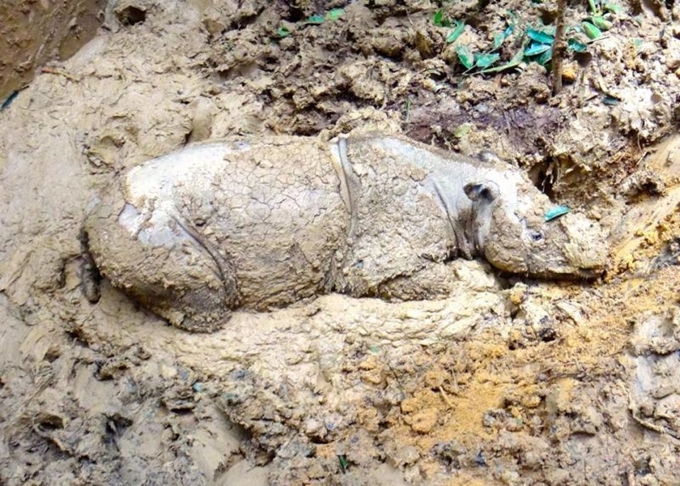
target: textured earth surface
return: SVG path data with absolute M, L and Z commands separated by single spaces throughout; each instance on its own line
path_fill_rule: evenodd
M 22 484 L 678 484 L 680 476 L 680 302 L 680 217 L 680 138 L 677 134 L 680 81 L 680 7 L 673 2 L 625 2 L 605 35 L 588 45 L 587 55 L 567 55 L 564 90 L 553 97 L 549 71 L 535 62 L 489 75 L 467 75 L 456 54 L 456 45 L 487 51 L 513 17 L 532 25 L 554 22 L 554 6 L 509 0 L 492 3 L 377 0 L 352 2 L 187 1 L 122 0 L 107 5 L 98 35 L 69 59 L 36 76 L 0 114 L 0 483 Z M 579 284 L 507 278 L 478 261 L 456 261 L 451 270 L 459 283 L 446 299 L 409 302 L 354 299 L 336 293 L 266 313 L 237 312 L 223 331 L 196 336 L 169 326 L 102 281 L 100 302 L 91 305 L 81 291 L 81 224 L 90 201 L 125 170 L 196 140 L 239 135 L 292 134 L 329 136 L 366 126 L 401 131 L 416 139 L 466 154 L 489 148 L 522 168 L 553 200 L 584 212 L 607 228 L 611 248 L 607 275 L 597 282 Z M 466 21 L 464 32 L 454 43 L 445 40 L 454 27 L 439 27 L 432 22 L 439 7 L 447 18 Z M 587 18 L 586 5 L 576 4 L 567 9 L 568 24 Z M 519 46 L 507 39 L 500 52 L 507 61 Z M 343 8 L 344 15 L 317 22 L 333 8 Z
M 0 4 L 0 55 L 0 97 L 3 101 L 13 93 L 18 92 L 28 86 L 37 71 L 43 69 L 46 73 L 52 69 L 51 62 L 68 59 L 81 47 L 94 36 L 103 18 L 103 9 L 106 4 L 105 0 L 82 0 L 65 2 L 25 0 L 7 0 Z

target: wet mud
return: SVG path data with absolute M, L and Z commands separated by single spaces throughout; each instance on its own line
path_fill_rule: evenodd
M 485 50 L 506 26 L 508 9 L 529 22 L 553 17 L 549 7 L 514 1 L 443 3 L 446 16 L 467 21 L 464 32 L 454 44 L 445 42 L 450 30 L 433 24 L 436 3 L 424 2 L 168 2 L 122 0 L 106 6 L 104 23 L 97 36 L 51 73 L 39 73 L 0 116 L 0 482 L 13 484 L 678 484 L 680 425 L 678 415 L 679 257 L 677 100 L 680 94 L 678 8 L 674 3 L 626 3 L 605 37 L 588 45 L 588 62 L 566 59 L 576 75 L 553 97 L 548 71 L 535 63 L 495 75 L 465 75 L 454 48 L 459 43 Z M 126 171 L 199 140 L 240 136 L 298 135 L 330 137 L 365 127 L 401 132 L 426 143 L 469 155 L 488 148 L 526 173 L 553 200 L 598 221 L 608 235 L 609 254 L 604 278 L 593 282 L 560 282 L 505 275 L 480 260 L 455 260 L 444 277 L 454 282 L 445 298 L 403 302 L 329 294 L 267 312 L 235 311 L 227 328 L 208 334 L 192 334 L 171 326 L 103 279 L 96 299 L 82 293 L 82 225 L 91 202 Z M 304 20 L 343 7 L 343 17 L 314 24 Z M 568 6 L 571 19 L 586 17 L 585 4 Z

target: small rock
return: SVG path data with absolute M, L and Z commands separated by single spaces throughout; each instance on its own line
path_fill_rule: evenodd
M 177 369 L 171 366 L 169 366 L 165 364 L 161 364 L 160 367 L 160 375 L 163 380 L 170 380 L 174 378 L 178 375 Z
M 500 474 L 500 480 L 503 484 L 510 485 L 519 484 L 520 478 L 519 474 L 516 471 L 508 470 L 507 469 Z
M 377 365 L 377 360 L 376 356 L 372 355 L 370 356 L 369 356 L 361 362 L 358 366 L 360 370 L 364 370 L 366 371 L 375 369 Z
M 440 90 L 441 90 L 442 86 L 437 84 L 435 81 L 430 78 L 425 78 L 422 82 L 423 87 L 429 91 L 436 93 Z
M 421 433 L 429 433 L 433 429 L 436 424 L 438 420 L 438 412 L 435 408 L 430 408 L 421 411 L 413 415 L 411 427 L 414 431 Z
M 576 65 L 572 63 L 570 63 L 563 66 L 562 73 L 562 78 L 564 82 L 571 83 L 575 81 L 577 76 L 577 72 Z
M 562 484 L 567 484 L 570 479 L 570 474 L 567 470 L 561 469 L 555 469 L 550 471 L 545 474 L 547 480 L 549 484 L 553 484 L 557 485 Z
M 527 297 L 528 292 L 528 288 L 526 284 L 522 283 L 518 283 L 511 288 L 508 292 L 508 296 L 511 304 L 514 306 L 518 306 L 522 304 Z
M 427 372 L 424 377 L 425 385 L 429 388 L 437 388 L 442 386 L 444 382 L 446 376 L 441 369 L 432 369 Z
M 419 459 L 420 455 L 418 450 L 414 445 L 410 445 L 402 448 L 397 451 L 393 458 L 393 459 L 398 467 L 401 467 L 415 463 Z
M 420 54 L 423 59 L 426 59 L 432 57 L 434 50 L 434 46 L 433 42 L 426 33 L 420 31 L 416 31 L 415 42 L 416 47 Z
M 376 385 L 380 385 L 383 381 L 383 375 L 381 370 L 377 369 L 362 373 L 361 377 L 363 381 L 369 384 Z
M 411 413 L 416 411 L 418 407 L 418 400 L 414 398 L 407 398 L 401 402 L 401 409 L 402 413 Z

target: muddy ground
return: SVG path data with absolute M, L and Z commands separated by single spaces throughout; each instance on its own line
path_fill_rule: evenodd
M 581 54 L 567 55 L 564 91 L 553 97 L 549 73 L 536 62 L 488 75 L 465 75 L 456 53 L 457 44 L 487 51 L 508 22 L 554 22 L 554 5 L 515 1 L 442 3 L 443 17 L 466 21 L 464 33 L 452 44 L 445 40 L 454 28 L 435 25 L 436 2 L 403 0 L 266 2 L 122 0 L 108 4 L 99 34 L 70 59 L 40 74 L 0 114 L 0 431 L 0 482 L 4 484 L 617 484 L 634 485 L 680 484 L 680 217 L 680 139 L 677 135 L 680 100 L 680 6 L 673 2 L 630 2 L 612 17 L 612 27 Z M 460 287 L 445 300 L 420 302 L 387 302 L 332 294 L 269 313 L 237 313 L 224 330 L 211 334 L 192 334 L 173 328 L 103 282 L 101 300 L 93 305 L 80 292 L 81 223 L 91 198 L 126 169 L 191 142 L 213 137 L 254 136 L 270 133 L 329 136 L 367 125 L 403 132 L 418 140 L 468 154 L 488 148 L 523 168 L 548 195 L 599 220 L 610 234 L 610 263 L 603 279 L 588 283 L 539 282 L 498 275 L 482 262 L 456 262 Z M 587 6 L 573 1 L 566 14 L 570 26 L 587 17 Z M 522 41 L 509 38 L 500 50 L 504 60 L 510 59 Z M 336 8 L 344 8 L 318 25 L 315 20 Z
M 23 90 L 34 77 L 37 69 L 50 68 L 49 62 L 68 59 L 94 36 L 103 19 L 103 9 L 106 4 L 106 0 L 82 0 L 66 2 L 23 0 L 5 0 L 0 5 L 0 54 L 0 97 L 3 101 L 13 93 Z

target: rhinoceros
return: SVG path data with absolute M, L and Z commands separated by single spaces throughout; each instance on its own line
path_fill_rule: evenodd
M 432 298 L 442 294 L 441 277 L 451 259 L 483 257 L 494 267 L 507 273 L 546 278 L 593 278 L 602 272 L 606 254 L 601 226 L 582 215 L 570 213 L 549 222 L 545 215 L 553 206 L 548 197 L 539 191 L 522 171 L 494 157 L 470 158 L 442 151 L 398 135 L 371 133 L 339 137 L 329 142 L 310 137 L 276 136 L 251 140 L 214 140 L 191 145 L 133 168 L 100 197 L 84 223 L 90 253 L 100 272 L 117 287 L 179 328 L 200 332 L 213 331 L 227 322 L 234 308 L 262 311 L 328 292 L 402 299 Z

